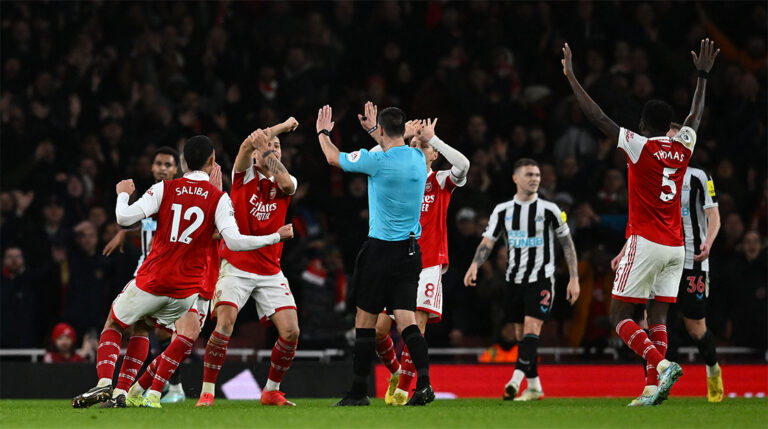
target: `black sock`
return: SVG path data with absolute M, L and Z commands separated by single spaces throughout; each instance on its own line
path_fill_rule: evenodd
M 177 385 L 181 383 L 181 371 L 182 365 L 180 364 L 176 369 L 169 379 L 169 384 L 172 385 Z
M 534 378 L 538 376 L 537 368 L 538 350 L 538 346 L 540 341 L 539 336 L 532 334 L 526 334 L 523 338 L 519 345 L 518 359 L 516 365 L 516 369 L 519 369 L 524 372 L 527 378 Z
M 402 330 L 401 335 L 407 346 L 412 360 L 417 371 L 417 380 L 416 389 L 419 390 L 424 388 L 430 384 L 428 350 L 427 343 L 416 324 L 409 326 Z
M 353 359 L 354 378 L 350 395 L 353 398 L 358 399 L 367 396 L 368 384 L 368 378 L 370 373 L 371 363 L 375 354 L 375 329 L 369 329 L 357 328 Z
M 698 340 L 694 340 L 702 357 L 704 361 L 707 366 L 713 366 L 717 363 L 716 348 L 714 338 L 710 331 L 708 329 L 702 338 Z

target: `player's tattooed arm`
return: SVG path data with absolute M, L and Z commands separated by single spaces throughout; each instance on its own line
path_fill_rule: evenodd
M 256 130 L 243 140 L 235 160 L 234 167 L 235 172 L 239 173 L 247 170 L 253 166 L 253 153 L 257 150 L 255 142 L 259 131 L 262 130 Z
M 479 244 L 477 248 L 473 259 L 473 263 L 477 264 L 479 266 L 485 263 L 489 257 L 491 253 L 493 246 L 491 245 L 489 246 L 484 240 Z
M 714 50 L 714 42 L 708 38 L 701 40 L 700 52 L 698 56 L 693 50 L 691 53 L 698 75 L 697 83 L 690 112 L 686 118 L 683 125 L 691 128 L 697 131 L 700 123 L 704 108 L 704 104 L 706 89 L 706 83 L 708 75 L 714 64 L 714 61 L 721 50 Z
M 478 246 L 473 260 L 465 275 L 464 282 L 465 286 L 475 287 L 476 284 L 478 268 L 486 261 L 490 255 L 495 243 L 494 240 L 484 237 Z
M 576 78 L 573 72 L 572 55 L 569 45 L 566 43 L 562 49 L 564 57 L 561 61 L 563 68 L 563 73 L 567 78 L 580 108 L 587 118 L 607 136 L 614 142 L 618 141 L 619 128 L 613 120 L 611 120 L 586 92 Z
M 577 255 L 574 244 L 572 238 L 570 234 L 569 234 L 562 237 L 558 237 L 560 243 L 563 248 L 564 255 L 566 262 L 568 266 L 569 272 L 571 278 L 578 278 L 578 260 Z
M 273 174 L 280 189 L 285 195 L 292 195 L 295 191 L 295 186 L 286 167 L 281 162 L 273 151 L 267 151 L 264 155 L 263 165 Z

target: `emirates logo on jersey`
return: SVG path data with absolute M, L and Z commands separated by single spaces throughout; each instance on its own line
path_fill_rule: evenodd
M 425 193 L 431 192 L 433 188 L 433 186 L 431 182 L 429 181 L 427 181 L 425 187 Z
M 421 211 L 424 212 L 428 212 L 431 204 L 434 203 L 436 198 L 435 195 L 425 195 L 424 197 Z
M 261 202 L 256 194 L 253 194 L 249 202 L 253 206 L 249 213 L 253 216 L 258 220 L 269 220 L 272 214 L 277 208 L 277 203 L 268 203 L 266 204 Z

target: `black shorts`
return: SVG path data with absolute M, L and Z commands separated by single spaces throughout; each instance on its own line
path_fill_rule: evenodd
M 544 321 L 548 320 L 552 307 L 554 299 L 554 277 L 541 279 L 535 282 L 527 282 L 516 284 L 513 282 L 508 282 L 505 295 L 505 311 L 507 321 L 514 323 L 523 323 L 525 315 L 531 317 Z
M 708 272 L 699 270 L 685 269 L 682 276 L 677 299 L 677 303 L 681 312 L 685 318 L 692 319 L 703 319 L 706 315 L 707 300 L 709 292 L 709 281 Z
M 386 241 L 370 238 L 363 244 L 356 260 L 354 276 L 352 281 L 351 302 L 356 306 L 369 313 L 378 314 L 385 308 L 392 310 L 398 309 L 415 311 L 419 277 L 422 269 L 421 260 L 421 253 L 418 243 L 414 239 L 415 251 L 413 255 L 409 255 L 409 240 L 397 241 Z

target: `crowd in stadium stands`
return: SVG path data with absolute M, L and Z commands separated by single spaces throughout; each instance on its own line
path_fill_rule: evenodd
M 300 183 L 289 214 L 298 238 L 286 243 L 282 264 L 297 299 L 302 329 L 302 348 L 341 346 L 352 323 L 343 303 L 355 256 L 368 230 L 366 179 L 328 168 L 318 146 L 313 125 L 318 106 L 329 103 L 336 114 L 332 140 L 345 151 L 374 145 L 356 119 L 365 101 L 402 107 L 411 118 L 440 117 L 437 135 L 472 159 L 467 185 L 453 193 L 448 219 L 450 267 L 444 278 L 444 318 L 426 336 L 432 346 L 484 346 L 499 341 L 502 317 L 498 299 L 504 286 L 504 248 L 481 268 L 478 288 L 465 288 L 461 282 L 494 204 L 514 196 L 511 165 L 523 155 L 541 162 L 541 195 L 565 209 L 580 259 L 581 298 L 573 308 L 564 301 L 567 269 L 560 267 L 553 321 L 545 325 L 547 345 L 601 347 L 617 343 L 607 318 L 613 274 L 609 261 L 621 249 L 628 214 L 625 155 L 586 121 L 572 98 L 559 61 L 564 40 L 574 49 L 576 73 L 589 92 L 618 124 L 636 130 L 642 105 L 649 97 L 667 99 L 681 116 L 688 112 L 696 76 L 689 53 L 706 34 L 722 49 L 707 91 L 707 105 L 693 161 L 713 174 L 723 222 L 711 255 L 711 307 L 706 318 L 719 344 L 766 348 L 768 320 L 766 251 L 768 188 L 766 177 L 766 40 L 768 17 L 765 3 L 611 2 L 536 3 L 466 2 L 220 2 L 58 2 L 3 2 L 0 97 L 2 151 L 1 236 L 3 255 L 0 348 L 57 347 L 55 335 L 81 339 L 101 330 L 111 301 L 132 276 L 138 257 L 138 237 L 108 257 L 101 250 L 119 229 L 114 219 L 115 185 L 119 179 L 134 178 L 138 196 L 153 183 L 150 167 L 153 150 L 166 145 L 178 148 L 189 137 L 203 132 L 216 142 L 217 161 L 229 172 L 241 141 L 253 130 L 296 117 L 301 124 L 296 132 L 282 136 L 283 162 Z M 232 344 L 262 347 L 268 343 L 250 305 L 242 314 Z M 670 332 L 672 346 L 689 342 L 679 322 Z M 56 325 L 66 321 L 73 332 Z

